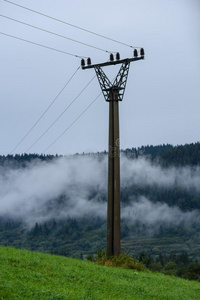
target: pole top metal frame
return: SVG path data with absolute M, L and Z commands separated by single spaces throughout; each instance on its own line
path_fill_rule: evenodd
M 123 99 L 124 94 L 128 75 L 130 64 L 132 62 L 140 60 L 144 60 L 144 50 L 142 47 L 140 51 L 140 55 L 139 57 L 136 48 L 133 53 L 135 57 L 131 58 L 120 59 L 120 55 L 118 51 L 116 55 L 116 60 L 114 60 L 114 58 L 113 54 L 110 54 L 110 61 L 105 62 L 103 63 L 95 64 L 91 64 L 91 60 L 89 57 L 87 60 L 87 66 L 85 66 L 85 62 L 83 58 L 81 61 L 81 66 L 83 70 L 88 69 L 95 69 L 96 74 L 103 94 L 105 99 L 107 102 L 114 101 L 122 101 Z M 114 65 L 119 65 L 117 64 L 121 64 L 120 70 L 119 71 L 113 83 L 109 80 L 102 69 L 102 67 Z
M 126 84 L 130 65 L 130 62 L 126 62 L 122 63 L 119 71 L 113 83 L 111 82 L 105 74 L 103 70 L 100 66 L 94 67 L 100 86 L 105 99 L 107 102 L 114 101 L 122 101 L 123 99 Z
M 143 55 L 139 57 L 129 58 L 119 60 L 111 61 L 103 63 L 95 64 L 91 65 L 83 66 L 82 67 L 83 70 L 88 69 L 100 67 L 102 67 L 114 65 L 126 63 L 129 63 L 135 61 L 142 60 L 144 59 L 144 55 Z

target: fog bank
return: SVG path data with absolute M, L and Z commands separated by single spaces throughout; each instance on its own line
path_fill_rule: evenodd
M 0 168 L 0 216 L 5 216 L 22 219 L 25 222 L 32 224 L 49 220 L 53 218 L 56 219 L 66 218 L 67 216 L 76 217 L 81 217 L 89 215 L 106 218 L 107 176 L 107 157 L 100 160 L 93 157 L 81 156 L 73 156 L 71 157 L 56 158 L 51 161 L 46 162 L 36 161 L 28 164 L 26 168 Z M 160 165 L 154 164 L 143 157 L 134 161 L 122 156 L 121 161 L 121 188 L 128 187 L 135 185 L 140 186 L 163 187 L 172 188 L 176 186 L 187 191 L 194 190 L 198 195 L 200 192 L 200 171 L 199 167 L 193 168 L 188 167 L 163 169 Z M 153 203 L 149 200 L 141 195 L 136 199 L 129 199 L 129 206 L 122 207 L 122 217 L 131 222 L 139 220 L 148 225 L 158 222 L 173 223 L 190 220 L 199 216 L 198 211 L 183 213 L 179 208 L 175 207 L 171 208 L 167 204 L 159 203 Z

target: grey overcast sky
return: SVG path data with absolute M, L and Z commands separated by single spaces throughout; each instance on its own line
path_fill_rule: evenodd
M 10 0 L 18 4 L 51 16 L 64 21 L 137 47 L 145 47 L 145 60 L 131 63 L 128 80 L 123 102 L 120 105 L 120 126 L 121 148 L 138 147 L 142 145 L 170 143 L 176 145 L 199 141 L 200 79 L 200 0 L 112 0 L 108 1 L 80 0 L 42 0 L 27 1 L 23 0 Z M 1 63 L 0 108 L 0 155 L 9 154 L 22 139 L 61 90 L 72 75 L 80 65 L 80 59 L 11 38 L 0 33 L 1 52 L 0 57 Z M 113 52 L 119 51 L 122 58 L 132 57 L 133 53 L 132 49 L 52 20 L 16 6 L 4 0 L 0 0 L 0 32 L 81 56 L 91 57 L 93 63 L 108 61 L 109 54 L 35 29 L 12 21 L 2 16 L 9 17 L 92 45 Z M 36 144 L 35 142 L 75 98 L 95 75 L 94 70 L 79 70 L 46 114 L 19 146 L 12 153 L 41 153 L 65 131 L 101 92 L 97 79 L 95 78 L 58 121 Z M 66 132 L 62 137 L 44 153 L 65 154 L 81 152 L 106 150 L 108 141 L 108 104 L 101 95 L 92 105 Z M 119 66 L 103 68 L 105 72 L 111 80 L 116 76 Z

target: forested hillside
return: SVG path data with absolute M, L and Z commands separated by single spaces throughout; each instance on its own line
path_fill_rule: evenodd
M 124 155 L 130 157 L 128 158 L 136 159 L 139 157 L 144 156 L 149 158 L 153 160 L 158 159 L 167 166 L 172 165 L 177 165 L 181 166 L 188 165 L 200 165 L 200 142 L 195 143 L 183 145 L 173 146 L 169 144 L 166 144 L 155 146 L 152 145 L 142 146 L 138 148 L 132 148 L 122 149 L 121 152 Z M 17 167 L 21 166 L 25 166 L 32 161 L 37 160 L 45 161 L 49 161 L 59 156 L 50 155 L 28 154 L 24 154 L 18 155 L 19 154 L 14 155 L 0 156 L 0 166 L 12 165 Z M 107 151 L 103 151 L 105 152 L 75 154 L 75 156 L 84 155 L 90 155 L 94 157 L 101 158 L 107 155 Z
M 107 152 L 99 153 L 85 153 L 67 157 L 31 154 L 0 156 L 0 180 L 1 184 L 0 205 L 0 244 L 40 251 L 76 257 L 84 257 L 97 252 L 98 247 L 105 248 L 106 236 L 107 160 Z M 143 253 L 146 257 L 150 257 L 154 263 L 161 263 L 159 259 L 160 255 L 167 257 L 172 254 L 177 255 L 185 252 L 191 262 L 200 258 L 200 187 L 199 183 L 200 175 L 200 143 L 181 146 L 164 145 L 125 149 L 121 151 L 121 187 L 122 221 L 121 230 L 123 250 L 138 257 Z M 31 188 L 31 193 L 26 191 Z M 19 204 L 15 202 L 16 197 Z

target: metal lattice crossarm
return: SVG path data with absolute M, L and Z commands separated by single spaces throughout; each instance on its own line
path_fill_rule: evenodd
M 112 88 L 112 84 L 108 78 L 103 71 L 101 67 L 98 66 L 94 68 L 100 85 L 102 92 L 106 101 L 110 101 L 109 100 L 110 89 Z
M 122 101 L 123 99 L 124 94 L 129 71 L 130 63 L 136 61 L 145 59 L 144 58 L 144 50 L 142 50 L 141 55 L 139 58 L 137 53 L 135 53 L 133 58 L 128 58 L 120 60 L 119 57 L 119 53 L 118 55 L 118 59 L 114 61 L 112 57 L 110 61 L 104 63 L 96 64 L 91 65 L 91 60 L 89 57 L 87 61 L 88 65 L 86 67 L 83 59 L 82 62 L 82 70 L 94 68 L 101 88 L 103 94 L 106 101 L 110 102 L 112 97 L 112 100 Z M 113 85 L 110 81 L 101 68 L 107 66 L 115 65 L 117 64 L 121 64 L 120 70 L 119 71 L 113 83 Z M 112 92 L 112 96 L 111 98 L 111 94 Z
M 122 101 L 123 99 L 124 94 L 130 65 L 130 62 L 124 62 L 121 66 L 121 67 L 115 79 L 113 85 L 105 74 L 100 66 L 97 66 L 94 68 L 103 94 L 106 101 L 110 101 L 110 94 L 111 92 L 117 96 L 112 100 Z
M 143 55 L 139 57 L 129 58 L 123 59 L 121 60 L 111 61 L 103 63 L 97 64 L 90 64 L 86 66 L 84 65 L 82 65 L 82 69 L 85 70 L 85 69 L 89 69 L 97 67 L 111 66 L 112 65 L 120 64 L 128 62 L 132 62 L 140 60 L 144 60 L 144 55 Z
M 123 100 L 123 98 L 127 81 L 128 75 L 130 64 L 130 62 L 126 62 L 124 63 L 123 63 L 117 75 L 113 84 L 113 87 L 117 87 L 118 89 L 118 100 L 121 101 Z

